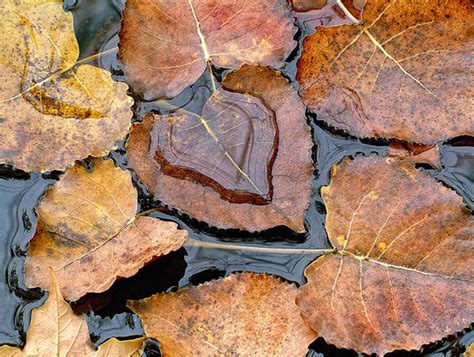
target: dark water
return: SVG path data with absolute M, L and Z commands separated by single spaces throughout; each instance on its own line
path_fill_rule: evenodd
M 106 293 L 90 294 L 73 304 L 75 312 L 86 314 L 92 341 L 97 345 L 112 337 L 132 337 L 144 334 L 139 318 L 131 313 L 125 305 L 127 299 L 140 299 L 155 293 L 173 290 L 190 283 L 196 284 L 223 276 L 235 271 L 254 271 L 274 274 L 299 284 L 304 283 L 303 269 L 318 256 L 314 254 L 287 254 L 235 249 L 210 249 L 194 246 L 183 248 L 144 267 L 133 277 L 117 281 Z M 146 188 L 134 177 L 134 182 L 139 192 L 140 211 L 159 208 L 153 216 L 174 221 L 189 231 L 192 238 L 208 242 L 240 244 L 262 248 L 303 249 L 330 248 L 324 228 L 325 210 L 319 191 L 322 185 L 328 185 L 330 168 L 345 156 L 382 154 L 388 149 L 388 140 L 358 140 L 326 127 L 308 112 L 307 119 L 312 129 L 315 144 L 313 158 L 316 163 L 312 202 L 306 216 L 307 234 L 297 234 L 284 227 L 277 227 L 257 235 L 237 230 L 218 230 L 175 211 L 167 210 L 147 192 Z M 42 175 L 28 175 L 5 166 L 0 166 L 0 265 L 3 269 L 0 279 L 0 315 L 5 317 L 0 327 L 0 344 L 22 345 L 28 327 L 31 310 L 44 302 L 45 296 L 41 291 L 25 289 L 23 279 L 23 264 L 28 242 L 34 233 L 36 224 L 34 209 L 45 189 L 57 179 L 57 173 Z M 116 47 L 120 25 L 120 14 L 124 4 L 122 0 L 64 0 L 64 7 L 74 15 L 74 26 L 81 50 L 80 58 L 86 58 L 96 53 Z M 474 203 L 474 138 L 462 137 L 441 145 L 443 170 L 439 172 L 429 167 L 420 167 L 438 180 L 457 191 L 472 210 Z M 412 352 L 396 352 L 392 355 L 421 355 L 458 356 L 474 339 L 474 331 L 468 330 Z M 198 81 L 168 103 L 199 113 L 211 92 L 208 71 Z M 309 356 L 334 356 L 357 355 L 354 351 L 341 350 L 318 339 L 311 346 Z M 167 113 L 161 101 L 144 103 L 136 101 L 134 120 L 140 120 L 145 112 Z M 94 60 L 93 64 L 112 71 L 117 80 L 121 80 L 120 68 L 114 53 Z M 297 46 L 282 71 L 290 80 L 294 79 L 296 61 L 302 46 Z M 118 149 L 110 154 L 119 166 L 127 169 L 126 154 L 122 143 Z M 150 342 L 146 350 L 147 355 L 159 355 L 158 343 Z M 225 74 L 225 69 L 214 68 L 217 79 Z M 300 42 L 305 33 L 303 25 L 295 38 Z

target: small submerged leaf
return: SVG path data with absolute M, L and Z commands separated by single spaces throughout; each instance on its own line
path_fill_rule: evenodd
M 292 37 L 296 32 L 288 6 L 284 0 L 247 0 L 243 1 L 225 0 L 213 0 L 207 1 L 185 0 L 175 3 L 163 0 L 128 0 L 125 7 L 119 44 L 120 52 L 119 56 L 124 66 L 125 77 L 134 90 L 148 100 L 164 97 L 174 97 L 186 87 L 196 81 L 210 63 L 224 68 L 238 69 L 243 63 L 281 66 L 296 44 Z
M 221 88 L 209 100 L 202 115 L 191 113 L 167 116 L 147 115 L 143 123 L 134 125 L 128 142 L 128 155 L 129 165 L 157 198 L 193 217 L 218 228 L 238 228 L 250 231 L 264 230 L 279 225 L 285 225 L 298 232 L 304 231 L 304 215 L 310 200 L 313 167 L 311 134 L 305 118 L 305 109 L 297 94 L 282 75 L 268 67 L 244 65 L 239 71 L 227 73 Z
M 120 341 L 114 338 L 111 339 L 99 346 L 98 350 L 95 349 L 90 340 L 86 321 L 83 317 L 75 315 L 71 308 L 61 295 L 59 284 L 53 274 L 50 275 L 51 280 L 48 298 L 42 307 L 33 310 L 30 327 L 27 334 L 25 347 L 21 351 L 20 349 L 7 346 L 0 346 L 0 356 L 93 356 L 97 357 L 104 356 L 140 356 L 140 350 L 145 338 L 141 338 L 125 341 Z
M 33 287 L 38 286 L 44 289 L 48 288 L 47 267 L 52 266 L 61 285 L 63 295 L 69 300 L 76 300 L 89 292 L 101 292 L 107 290 L 118 277 L 130 277 L 149 261 L 175 250 L 184 245 L 188 232 L 178 229 L 176 223 L 163 221 L 149 217 L 136 217 L 137 201 L 137 193 L 132 183 L 130 173 L 115 167 L 112 160 L 94 159 L 91 172 L 79 163 L 67 170 L 62 179 L 50 188 L 37 209 L 39 221 L 36 233 L 29 245 L 25 268 L 27 286 Z
M 328 342 L 338 346 L 369 354 L 374 353 L 381 355 L 396 349 L 417 349 L 422 345 L 459 331 L 468 326 L 474 319 L 473 300 L 474 296 L 473 257 L 474 219 L 457 194 L 415 168 L 413 164 L 394 159 L 359 157 L 352 161 L 345 159 L 341 165 L 334 167 L 330 186 L 322 189 L 322 195 L 328 212 L 326 222 L 329 239 L 337 251 L 319 258 L 306 269 L 305 274 L 308 280 L 297 299 L 304 318 L 316 332 Z
M 316 33 L 305 38 L 301 57 L 298 62 L 297 80 L 300 84 L 300 92 L 305 103 L 318 114 L 318 118 L 335 127 L 360 137 L 373 137 L 396 138 L 408 141 L 430 144 L 456 136 L 474 134 L 473 105 L 465 99 L 473 96 L 473 73 L 472 68 L 474 39 L 473 34 L 474 15 L 470 1 L 412 1 L 404 0 L 389 2 L 382 0 L 368 0 L 359 18 L 360 25 L 319 28 Z
M 295 302 L 297 288 L 292 284 L 286 283 L 270 275 L 250 273 L 240 273 L 195 287 L 186 288 L 177 292 L 158 294 L 146 299 L 128 302 L 128 306 L 141 317 L 147 335 L 159 340 L 163 356 L 202 356 L 229 355 L 248 356 L 252 355 L 267 356 L 304 356 L 308 350 L 308 346 L 316 336 L 304 323 Z
M 132 99 L 126 96 L 127 85 L 120 83 L 115 83 L 108 72 L 90 65 L 78 64 L 77 59 L 79 50 L 74 33 L 72 15 L 63 11 L 60 0 L 41 1 L 37 0 L 22 1 L 4 0 L 0 5 L 2 16 L 0 31 L 4 38 L 0 45 L 0 119 L 0 163 L 8 163 L 26 171 L 44 171 L 65 168 L 76 160 L 92 155 L 99 156 L 103 155 L 114 146 L 115 142 L 125 136 L 130 125 Z

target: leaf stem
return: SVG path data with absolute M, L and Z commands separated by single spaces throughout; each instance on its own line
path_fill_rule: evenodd
M 260 252 L 278 254 L 324 254 L 331 253 L 335 252 L 335 249 L 303 249 L 281 248 L 259 247 L 248 245 L 234 244 L 220 243 L 208 242 L 197 240 L 189 237 L 187 241 L 184 246 L 195 246 L 205 248 L 215 249 L 232 250 L 240 250 Z

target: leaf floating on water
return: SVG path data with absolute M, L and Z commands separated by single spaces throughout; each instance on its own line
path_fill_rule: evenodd
M 82 317 L 75 315 L 71 308 L 61 295 L 60 288 L 56 279 L 52 273 L 48 298 L 42 307 L 33 310 L 29 330 L 27 334 L 25 347 L 22 349 L 5 346 L 0 346 L 0 356 L 68 356 L 72 355 L 79 356 L 140 356 L 140 350 L 145 338 L 141 338 L 125 341 L 120 341 L 114 338 L 111 339 L 99 346 L 98 350 L 95 349 L 90 340 L 86 320 Z
M 159 339 L 163 356 L 198 356 L 229 355 L 248 356 L 252 355 L 267 356 L 304 356 L 308 350 L 308 346 L 316 336 L 303 321 L 295 302 L 297 288 L 292 284 L 286 283 L 270 275 L 250 273 L 240 273 L 195 287 L 186 288 L 177 292 L 158 294 L 146 299 L 128 302 L 128 306 L 141 317 L 147 336 Z
M 224 79 L 222 88 L 217 91 L 206 105 L 202 116 L 190 113 L 161 117 L 149 114 L 142 123 L 133 126 L 128 145 L 128 156 L 129 164 L 152 193 L 163 202 L 215 227 L 224 228 L 238 228 L 250 231 L 264 230 L 279 225 L 285 225 L 298 232 L 304 231 L 304 215 L 309 203 L 311 191 L 313 165 L 311 155 L 312 142 L 309 128 L 306 123 L 305 109 L 297 94 L 281 74 L 267 67 L 245 65 L 239 71 L 229 73 Z M 167 135 L 172 127 L 172 136 Z
M 130 173 L 115 167 L 112 160 L 94 159 L 91 172 L 79 163 L 67 170 L 62 179 L 50 188 L 37 209 L 39 221 L 36 233 L 29 245 L 25 266 L 26 282 L 29 287 L 39 286 L 44 289 L 48 288 L 47 269 L 52 266 L 61 285 L 63 295 L 69 300 L 76 300 L 89 292 L 101 292 L 107 290 L 118 277 L 128 277 L 133 275 L 144 265 L 155 258 L 169 253 L 181 247 L 186 240 L 187 232 L 178 229 L 176 223 L 162 221 L 156 218 L 135 216 L 137 208 L 137 193 L 132 184 Z
M 125 77 L 134 90 L 148 100 L 164 97 L 174 97 L 187 86 L 195 82 L 205 70 L 207 63 L 227 68 L 238 69 L 243 63 L 268 65 L 280 67 L 296 44 L 293 38 L 296 31 L 288 6 L 284 0 L 262 0 L 250 1 L 218 0 L 202 1 L 190 0 L 173 3 L 162 0 L 131 0 L 126 3 L 120 35 L 119 56 L 124 66 Z
M 333 169 L 331 184 L 321 190 L 328 211 L 326 225 L 330 241 L 337 251 L 322 257 L 310 265 L 305 272 L 308 283 L 302 287 L 297 302 L 301 309 L 303 317 L 317 333 L 329 343 L 368 354 L 375 353 L 380 355 L 396 349 L 417 349 L 422 345 L 459 331 L 468 326 L 474 319 L 473 300 L 474 296 L 473 257 L 474 219 L 457 194 L 415 168 L 413 164 L 393 159 L 359 157 L 352 161 L 347 159 Z
M 318 118 L 335 127 L 360 137 L 373 137 L 396 138 L 403 140 L 428 144 L 460 135 L 472 135 L 474 131 L 473 121 L 474 105 L 465 100 L 474 94 L 472 65 L 474 49 L 474 14 L 469 1 L 441 1 L 415 2 L 404 0 L 389 2 L 382 0 L 367 0 L 360 19 L 360 25 L 322 28 L 304 40 L 302 55 L 298 62 L 297 77 L 304 102 L 318 114 Z
M 108 72 L 92 66 L 78 63 L 79 49 L 74 35 L 72 15 L 63 11 L 60 0 L 43 1 L 31 0 L 21 2 L 6 0 L 0 6 L 2 13 L 2 21 L 0 25 L 0 33 L 5 34 L 5 38 L 0 45 L 0 119 L 0 163 L 8 163 L 26 171 L 44 171 L 64 168 L 75 161 L 88 156 L 103 156 L 119 140 L 126 134 L 130 124 L 132 99 L 126 96 L 127 85 L 120 83 L 115 83 Z

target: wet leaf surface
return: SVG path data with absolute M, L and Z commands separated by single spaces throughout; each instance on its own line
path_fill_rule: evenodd
M 130 308 L 141 316 L 147 336 L 157 338 L 160 342 L 163 355 L 168 356 L 188 355 L 201 356 L 234 354 L 243 355 L 303 356 L 307 351 L 307 346 L 315 337 L 314 333 L 305 325 L 299 314 L 298 308 L 295 303 L 296 287 L 269 275 L 250 273 L 242 273 L 193 287 L 183 289 L 175 293 L 157 294 L 145 300 L 129 301 Z
M 61 1 L 53 1 L 45 2 L 32 0 L 22 4 L 9 0 L 1 4 L 2 18 L 0 31 L 5 37 L 0 46 L 0 144 L 0 162 L 12 164 L 21 169 L 28 171 L 42 171 L 65 168 L 76 160 L 91 155 L 101 156 L 114 147 L 114 142 L 124 137 L 130 125 L 132 100 L 126 96 L 127 85 L 112 81 L 110 73 L 86 64 L 78 65 L 77 58 L 79 51 L 73 29 L 72 16 L 62 10 Z
M 132 276 L 146 263 L 181 247 L 186 240 L 187 232 L 178 229 L 175 223 L 144 216 L 135 216 L 137 207 L 137 194 L 128 172 L 115 167 L 112 160 L 94 159 L 91 171 L 79 163 L 67 170 L 65 175 L 49 189 L 37 209 L 39 222 L 36 233 L 29 245 L 27 259 L 25 264 L 26 282 L 30 287 L 37 286 L 47 290 L 47 270 L 52 266 L 61 285 L 63 295 L 69 300 L 76 300 L 88 292 L 101 292 L 107 290 L 117 278 Z
M 297 80 L 300 84 L 300 92 L 305 103 L 318 114 L 318 119 L 358 137 L 384 137 L 428 144 L 460 135 L 472 135 L 474 128 L 472 123 L 473 109 L 472 103 L 467 103 L 465 98 L 473 95 L 472 76 L 473 31 L 474 15 L 469 1 L 441 1 L 424 3 L 407 1 L 388 2 L 380 0 L 371 0 L 366 3 L 358 25 L 327 28 L 319 28 L 316 33 L 305 38 L 301 57 L 298 62 Z
M 249 231 L 259 231 L 279 225 L 285 225 L 298 232 L 304 231 L 304 217 L 310 198 L 313 165 L 311 155 L 312 142 L 309 128 L 306 123 L 304 108 L 296 93 L 281 74 L 267 67 L 245 65 L 237 72 L 230 72 L 224 79 L 222 88 L 236 93 L 225 95 L 234 97 L 229 105 L 230 125 L 223 120 L 219 122 L 217 116 L 222 110 L 222 102 L 217 105 L 210 99 L 209 117 L 205 117 L 206 107 L 202 116 L 195 114 L 184 117 L 193 121 L 183 124 L 184 128 L 199 128 L 200 132 L 179 138 L 179 146 L 198 152 L 192 154 L 194 158 L 205 156 L 208 161 L 213 154 L 216 158 L 200 171 L 207 176 L 207 181 L 224 182 L 219 177 L 223 163 L 219 163 L 219 159 L 226 159 L 225 164 L 231 167 L 233 177 L 229 186 L 233 191 L 230 198 L 209 186 L 208 182 L 181 174 L 177 178 L 168 174 L 170 170 L 162 167 L 157 159 L 158 143 L 162 136 L 170 137 L 161 130 L 163 121 L 170 118 L 147 115 L 143 123 L 133 126 L 127 148 L 129 165 L 157 199 L 197 219 L 219 228 L 237 228 Z M 270 173 L 273 190 L 270 202 L 258 205 L 242 202 L 241 195 L 236 190 L 241 183 L 249 186 L 249 177 L 253 183 L 255 177 L 265 180 Z M 205 154 L 195 142 L 206 140 L 215 146 L 218 139 L 226 147 L 243 144 L 247 147 L 246 152 L 237 147 L 238 160 L 231 160 L 220 150 L 215 154 L 210 151 Z M 249 103 L 259 103 L 257 115 L 268 115 L 262 125 L 267 129 L 258 132 L 254 128 L 255 113 L 246 109 Z M 224 131 L 232 129 L 231 143 L 216 134 L 217 140 L 212 138 L 210 125 L 223 125 Z M 273 143 L 278 138 L 277 153 L 272 166 L 270 166 Z M 250 187 L 250 194 L 262 196 L 255 188 Z M 276 122 L 275 126 L 268 116 L 273 111 Z M 232 162 L 250 171 L 242 173 Z M 174 158 L 181 165 L 186 162 L 179 156 Z M 266 190 L 265 185 L 255 184 L 262 191 Z M 257 162 L 252 156 L 241 156 L 249 154 L 261 159 Z M 272 137 L 270 129 L 279 131 Z M 236 128 L 235 120 L 243 125 Z M 257 170 L 265 174 L 253 174 Z M 175 172 L 180 168 L 172 167 Z M 180 134 L 173 133 L 174 137 Z
M 280 66 L 295 46 L 292 38 L 296 31 L 286 2 L 279 0 L 236 1 L 228 0 L 198 1 L 187 0 L 178 3 L 162 0 L 131 0 L 126 3 L 120 36 L 120 59 L 124 65 L 124 70 L 128 83 L 147 100 L 175 96 L 187 86 L 195 82 L 204 71 L 207 63 L 227 68 L 237 69 L 244 63 Z
M 352 161 L 347 159 L 333 169 L 331 184 L 321 190 L 328 212 L 326 222 L 329 238 L 336 251 L 317 260 L 308 267 L 305 274 L 309 282 L 301 288 L 301 293 L 297 300 L 304 318 L 320 337 L 337 346 L 367 353 L 383 354 L 396 349 L 418 349 L 421 345 L 468 327 L 474 316 L 471 302 L 474 295 L 472 261 L 473 218 L 459 196 L 410 164 L 399 160 L 370 157 L 359 157 Z
M 96 350 L 90 341 L 85 319 L 79 316 L 74 314 L 70 307 L 63 298 L 57 281 L 51 273 L 51 285 L 48 298 L 43 306 L 33 311 L 31 325 L 27 337 L 26 343 L 23 349 L 6 346 L 0 346 L 0 356 L 64 356 L 69 355 L 86 356 L 140 356 L 139 350 L 144 342 L 145 338 L 139 338 L 127 341 L 120 341 L 114 338 L 109 340 L 103 344 Z

